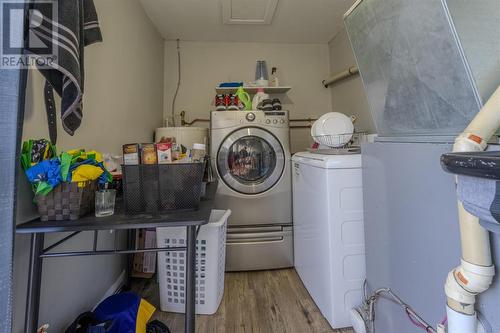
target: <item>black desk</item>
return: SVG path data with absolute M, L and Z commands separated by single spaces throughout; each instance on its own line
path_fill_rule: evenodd
M 53 257 L 70 257 L 96 255 L 111 255 L 153 252 L 186 251 L 186 283 L 185 306 L 185 333 L 195 333 L 195 320 L 196 244 L 197 228 L 209 222 L 211 211 L 214 207 L 214 200 L 217 187 L 217 181 L 208 185 L 205 198 L 201 201 L 199 209 L 192 211 L 178 211 L 157 216 L 145 215 L 128 216 L 123 213 L 121 202 L 117 201 L 115 209 L 115 215 L 107 217 L 97 218 L 93 216 L 89 216 L 73 221 L 42 221 L 38 219 L 18 225 L 15 232 L 20 234 L 27 233 L 31 234 L 31 243 L 25 325 L 25 332 L 29 333 L 37 331 L 42 268 L 43 259 Z M 132 230 L 159 227 L 187 227 L 186 247 L 177 247 L 133 249 L 130 239 L 127 245 L 127 249 L 117 249 L 116 244 L 116 231 L 115 235 L 115 248 L 111 250 L 97 250 L 97 244 L 98 230 Z M 94 231 L 94 240 L 92 250 L 85 251 L 55 252 L 53 250 L 82 231 Z M 67 236 L 44 249 L 44 233 L 73 232 Z

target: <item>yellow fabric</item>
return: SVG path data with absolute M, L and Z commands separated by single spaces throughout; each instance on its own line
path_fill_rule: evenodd
M 67 151 L 67 153 L 74 157 L 78 155 L 81 160 L 85 160 L 89 158 L 89 156 L 93 156 L 96 161 L 99 162 L 103 162 L 102 154 L 99 152 L 94 150 L 88 151 L 83 150 L 85 149 L 75 149 Z
M 156 309 L 156 308 L 144 299 L 141 299 L 141 300 L 137 314 L 136 325 L 136 333 L 146 333 L 146 326 Z
M 99 167 L 91 165 L 81 165 L 76 168 L 76 169 L 72 171 L 72 177 L 71 181 L 74 182 L 78 182 L 80 187 L 81 187 L 81 182 L 89 181 L 98 179 L 104 171 Z
M 71 150 L 65 151 L 69 154 L 73 156 L 78 153 L 82 151 L 82 149 L 73 149 Z

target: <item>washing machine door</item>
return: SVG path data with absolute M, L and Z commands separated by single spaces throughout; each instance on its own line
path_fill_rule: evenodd
M 251 127 L 237 130 L 226 137 L 220 147 L 217 156 L 217 166 L 220 178 L 233 190 L 243 194 L 256 194 L 264 192 L 272 188 L 280 179 L 285 166 L 285 154 L 282 146 L 276 137 L 272 134 L 264 129 Z

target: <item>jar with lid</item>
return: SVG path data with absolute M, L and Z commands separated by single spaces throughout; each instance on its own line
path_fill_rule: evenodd
M 205 157 L 206 153 L 206 144 L 194 143 L 191 151 L 192 161 L 195 162 L 204 162 Z

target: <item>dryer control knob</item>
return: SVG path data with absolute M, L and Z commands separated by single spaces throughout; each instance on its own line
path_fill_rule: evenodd
M 251 122 L 255 120 L 256 117 L 254 113 L 248 113 L 246 116 L 247 121 Z
M 278 121 L 275 119 L 273 120 L 273 124 L 277 124 Z
M 266 124 L 270 124 L 271 122 L 270 118 L 269 120 L 268 118 L 266 121 Z
M 284 124 L 285 122 L 284 118 L 283 120 L 282 118 L 280 121 L 280 124 Z

